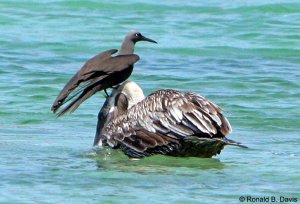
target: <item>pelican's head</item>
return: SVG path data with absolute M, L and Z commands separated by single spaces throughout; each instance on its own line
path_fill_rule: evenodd
M 145 97 L 143 91 L 140 86 L 138 86 L 135 82 L 131 81 L 127 81 L 125 82 L 116 89 L 119 91 L 119 97 L 116 102 L 119 102 L 117 101 L 121 99 L 119 98 L 123 95 L 122 99 L 127 100 L 127 109 L 131 108 L 133 106 L 144 99 Z
M 94 141 L 94 145 L 102 145 L 103 141 L 101 141 L 101 135 L 102 131 L 110 121 L 123 114 L 126 114 L 127 110 L 145 98 L 143 91 L 135 82 L 131 81 L 127 81 L 115 88 L 108 97 L 107 97 L 105 102 L 98 115 L 98 121 L 96 133 Z

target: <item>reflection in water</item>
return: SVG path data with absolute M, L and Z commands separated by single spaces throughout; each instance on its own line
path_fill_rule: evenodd
M 185 168 L 207 170 L 217 170 L 225 168 L 225 164 L 221 163 L 218 159 L 212 158 L 204 158 L 182 157 L 174 157 L 161 155 L 157 155 L 140 159 L 131 159 L 126 156 L 121 150 L 113 149 L 106 147 L 102 149 L 94 149 L 84 155 L 92 158 L 96 161 L 98 169 L 101 170 L 107 170 L 111 169 L 120 171 L 125 172 L 133 172 L 143 174 L 156 173 L 163 174 L 182 173 L 186 174 L 190 171 L 181 171 Z

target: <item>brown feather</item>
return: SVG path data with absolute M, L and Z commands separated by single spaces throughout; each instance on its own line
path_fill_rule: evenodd
M 128 55 L 120 55 L 114 57 L 110 56 L 118 51 L 114 49 L 99 54 L 87 61 L 84 65 L 71 79 L 65 86 L 57 97 L 52 106 L 51 110 L 56 113 L 59 108 L 66 103 L 72 99 L 76 96 L 79 96 L 69 104 L 62 110 L 56 115 L 60 116 L 68 112 L 72 112 L 77 109 L 80 104 L 96 92 L 109 88 L 122 82 L 126 80 L 130 75 L 132 71 L 133 64 L 139 60 L 138 56 L 134 54 Z M 84 81 L 88 83 L 82 88 L 78 88 Z M 73 95 L 69 95 L 73 92 Z
M 128 155 L 132 157 L 139 157 L 152 155 L 154 153 L 185 156 L 201 155 L 207 157 L 212 156 L 220 152 L 226 143 L 221 139 L 231 132 L 231 128 L 228 120 L 224 117 L 220 108 L 203 97 L 192 93 L 184 93 L 173 90 L 160 90 L 145 98 L 145 99 L 132 107 L 108 123 L 106 130 L 101 137 L 113 139 L 114 148 L 119 144 L 122 150 Z M 203 149 L 196 149 L 198 147 Z M 189 152 L 191 150 L 196 152 Z

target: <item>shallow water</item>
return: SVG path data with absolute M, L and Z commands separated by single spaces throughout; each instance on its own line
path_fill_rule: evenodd
M 59 0 L 35 1 L 5 0 L 0 2 L 0 176 L 0 203 L 146 203 L 150 201 L 154 203 L 239 203 L 239 197 L 248 195 L 253 197 L 272 196 L 296 197 L 300 200 L 299 148 L 300 90 L 300 33 L 300 4 L 296 1 L 218 1 L 202 2 L 163 1 L 159 3 L 139 1 L 125 1 L 111 2 Z M 161 88 L 172 88 L 199 93 L 221 106 L 230 120 L 234 131 L 229 138 L 246 144 L 250 149 L 226 147 L 220 156 L 210 159 L 188 158 L 173 158 L 157 156 L 138 161 L 130 160 L 120 152 L 108 150 L 97 155 L 92 150 L 97 114 L 104 100 L 103 93 L 98 93 L 87 101 L 74 113 L 58 119 L 51 113 L 50 108 L 58 92 L 87 59 L 104 50 L 119 47 L 123 37 L 129 29 L 139 29 L 146 36 L 158 41 L 158 45 L 147 43 L 137 43 L 136 52 L 141 58 L 130 78 L 142 86 L 146 94 Z

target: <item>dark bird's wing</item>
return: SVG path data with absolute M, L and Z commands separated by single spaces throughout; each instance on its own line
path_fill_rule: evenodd
M 231 128 L 228 120 L 224 117 L 220 108 L 203 97 L 192 93 L 183 93 L 173 90 L 160 90 L 149 96 L 142 101 L 131 108 L 124 114 L 111 121 L 104 130 L 103 136 L 107 139 L 107 143 L 113 147 L 120 146 L 126 154 L 132 157 L 141 157 L 150 155 L 156 153 L 166 154 L 173 151 L 176 148 L 181 145 L 181 141 L 191 136 L 202 138 L 222 138 L 231 132 Z
M 126 71 L 126 76 L 121 75 L 123 70 L 132 69 L 134 63 L 138 61 L 139 57 L 135 54 L 129 55 L 123 55 L 112 57 L 111 55 L 117 52 L 116 48 L 105 52 L 99 54 L 87 61 L 84 65 L 71 79 L 65 86 L 57 97 L 52 106 L 51 110 L 56 113 L 58 109 L 69 101 L 72 101 L 65 108 L 58 113 L 58 116 L 62 115 L 67 112 L 71 112 L 75 110 L 81 103 L 92 95 L 96 92 L 104 89 L 109 88 L 114 85 L 118 84 L 127 79 L 129 76 Z M 119 75 L 123 76 L 119 78 L 114 76 Z

